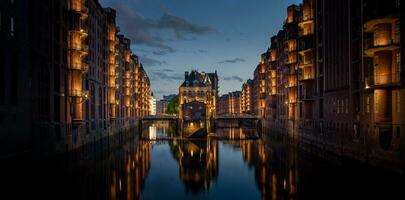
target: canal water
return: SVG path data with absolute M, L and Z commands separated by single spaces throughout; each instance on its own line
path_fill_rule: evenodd
M 142 133 L 132 132 L 119 138 L 119 145 L 114 146 L 112 140 L 51 160 L 37 161 L 35 163 L 15 161 L 13 167 L 3 171 L 3 194 L 11 193 L 14 200 L 21 197 L 63 199 L 244 199 L 248 200 L 259 199 L 348 199 L 359 198 L 364 199 L 381 196 L 385 199 L 404 199 L 404 176 L 320 152 L 319 154 L 302 152 L 275 139 L 264 137 L 253 139 L 252 135 L 270 135 L 255 133 L 255 129 L 231 128 L 217 130 L 220 138 L 212 137 L 205 139 L 185 139 L 180 137 L 166 124 L 153 124 L 143 129 Z M 108 151 L 97 150 L 104 149 L 108 142 Z

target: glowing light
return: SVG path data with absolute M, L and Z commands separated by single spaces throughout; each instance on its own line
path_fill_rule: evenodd
M 284 184 L 284 189 L 286 189 L 286 180 L 284 178 L 283 186 Z

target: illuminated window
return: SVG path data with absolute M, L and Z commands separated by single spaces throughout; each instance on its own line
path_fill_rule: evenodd
M 10 20 L 10 35 L 13 36 L 14 36 L 14 20 L 12 17 Z
M 382 102 L 380 102 L 384 100 L 379 96 L 380 95 L 374 94 L 373 101 L 373 112 L 376 113 L 383 113 L 384 111 L 382 107 L 383 106 L 380 106 Z

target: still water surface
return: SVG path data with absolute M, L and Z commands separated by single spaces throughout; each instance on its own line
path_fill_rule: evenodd
M 167 125 L 157 124 L 143 130 L 141 134 L 133 133 L 141 136 L 127 141 L 121 146 L 115 147 L 108 153 L 91 154 L 81 153 L 87 156 L 75 157 L 79 162 L 61 158 L 58 165 L 51 169 L 46 167 L 39 170 L 37 176 L 33 179 L 36 184 L 30 186 L 23 184 L 19 188 L 32 187 L 36 189 L 34 194 L 54 197 L 58 199 L 212 199 L 309 199 L 317 198 L 330 199 L 346 199 L 375 197 L 375 195 L 383 195 L 385 199 L 389 199 L 395 195 L 404 195 L 403 176 L 321 153 L 327 159 L 301 152 L 278 141 L 270 138 L 249 139 L 224 139 L 218 140 L 213 138 L 203 139 L 180 139 Z M 244 134 L 252 135 L 252 129 L 237 128 L 217 130 L 223 139 L 228 133 L 229 138 L 245 138 Z M 14 184 L 21 184 L 21 180 L 14 180 Z M 31 182 L 27 179 L 26 184 Z

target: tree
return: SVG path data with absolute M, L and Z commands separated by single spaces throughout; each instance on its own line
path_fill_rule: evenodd
M 179 112 L 179 97 L 177 94 L 176 96 L 172 98 L 169 102 L 167 107 L 166 114 L 176 114 L 176 116 Z

